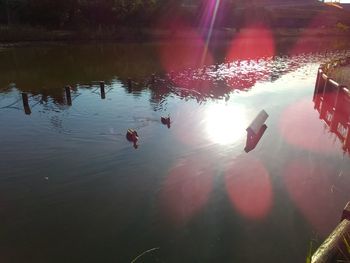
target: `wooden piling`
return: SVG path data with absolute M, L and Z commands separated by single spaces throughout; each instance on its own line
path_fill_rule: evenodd
M 317 72 L 317 74 L 315 86 L 313 97 L 314 100 L 316 96 L 317 95 L 319 90 L 320 80 L 322 72 L 323 72 L 321 68 L 319 68 Z
M 29 105 L 28 94 L 26 93 L 22 93 L 22 96 L 23 104 L 25 107 L 29 107 Z
M 28 94 L 26 93 L 22 93 L 22 98 L 24 110 L 25 114 L 29 115 L 31 114 L 31 110 L 29 104 Z
M 319 89 L 318 93 L 322 93 L 324 97 L 324 95 L 327 89 L 327 84 L 329 79 L 327 75 L 323 73 L 322 72 L 321 77 L 319 83 Z
M 100 89 L 101 99 L 105 99 L 105 82 L 104 81 L 100 81 Z
M 338 92 L 341 86 L 340 84 L 333 80 L 334 79 L 329 78 L 329 86 L 330 84 L 329 89 L 332 93 L 335 91 L 337 91 Z
M 155 74 L 152 74 L 151 79 L 151 84 L 154 84 L 155 82 Z
M 72 105 L 71 94 L 71 88 L 70 86 L 66 86 L 65 89 L 66 96 L 67 102 L 67 103 L 70 107 Z
M 133 91 L 132 90 L 132 81 L 129 77 L 127 80 L 127 84 L 129 92 Z

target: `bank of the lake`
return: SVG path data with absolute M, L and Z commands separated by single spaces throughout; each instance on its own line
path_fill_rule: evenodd
M 198 36 L 181 30 L 176 31 L 162 28 L 148 28 L 122 27 L 114 28 L 102 27 L 93 29 L 69 30 L 49 30 L 43 27 L 38 27 L 22 25 L 16 26 L 0 26 L 0 45 L 18 44 L 26 42 L 58 42 L 105 41 L 130 42 L 159 41 L 163 41 L 175 36 L 184 41 Z M 339 30 L 335 27 L 333 28 L 320 28 L 316 29 L 302 28 L 272 28 L 271 33 L 275 38 L 288 37 L 320 37 L 325 38 L 329 37 L 338 38 L 350 38 L 349 32 Z M 214 29 L 211 34 L 212 38 L 221 41 L 230 41 L 242 32 L 248 31 L 244 29 L 239 31 L 235 28 L 222 28 L 220 29 Z M 190 32 L 201 32 L 203 39 L 208 32 L 202 29 L 192 28 Z

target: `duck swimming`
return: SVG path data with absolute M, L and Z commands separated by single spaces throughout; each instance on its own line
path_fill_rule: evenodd
M 139 137 L 136 131 L 132 129 L 128 129 L 127 132 L 126 137 L 128 141 L 136 143 L 138 141 Z
M 162 116 L 161 119 L 162 124 L 166 125 L 170 125 L 171 122 L 170 117 L 171 116 L 166 117 Z

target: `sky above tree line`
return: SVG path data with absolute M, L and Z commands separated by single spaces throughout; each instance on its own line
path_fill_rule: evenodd
M 350 0 L 340 0 L 340 3 L 350 3 Z M 333 1 L 328 0 L 328 1 L 325 2 L 334 2 L 334 0 Z
M 340 3 L 350 3 L 350 0 L 340 0 Z M 339 2 L 336 0 L 325 0 L 325 2 Z

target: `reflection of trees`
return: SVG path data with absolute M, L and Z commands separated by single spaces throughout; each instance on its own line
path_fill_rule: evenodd
M 9 91 L 15 81 L 15 86 L 19 91 L 41 96 L 43 104 L 50 100 L 58 105 L 62 105 L 66 103 L 64 88 L 69 83 L 75 91 L 83 88 L 98 89 L 98 80 L 105 80 L 107 87 L 119 81 L 124 85 L 126 93 L 131 93 L 135 96 L 140 96 L 142 90 L 150 89 L 152 104 L 162 103 L 171 93 L 181 98 L 193 98 L 200 101 L 227 97 L 232 90 L 248 90 L 260 81 L 274 81 L 284 74 L 294 70 L 309 62 L 318 62 L 324 58 L 324 54 L 308 53 L 290 57 L 285 56 L 265 57 L 248 60 L 232 61 L 228 64 L 208 65 L 203 68 L 188 68 L 165 74 L 157 55 L 158 45 L 139 44 L 123 45 L 105 44 L 100 46 L 93 45 L 49 46 L 41 48 L 23 47 L 0 52 L 0 91 L 4 92 Z M 222 51 L 216 51 L 221 58 L 226 47 L 222 46 L 216 48 Z M 312 50 L 321 50 L 326 48 L 311 44 Z M 151 77 L 153 73 L 157 73 L 155 83 L 151 84 Z M 128 88 L 127 78 L 132 78 L 132 89 Z M 310 46 L 306 49 L 301 48 L 297 51 L 310 51 Z M 328 44 L 334 43 L 333 39 Z
M 164 108 L 164 105 L 163 105 L 166 100 L 167 97 L 171 95 L 171 90 L 166 86 L 161 84 L 160 86 L 159 83 L 156 83 L 150 87 L 151 94 L 150 98 L 150 102 L 152 106 L 153 106 L 155 110 Z
M 83 45 L 59 46 L 40 48 L 33 48 L 31 47 L 11 49 L 0 53 L 0 70 L 2 74 L 0 76 L 0 90 L 6 90 L 11 82 L 15 82 L 17 87 L 20 91 L 29 92 L 34 94 L 39 93 L 53 97 L 58 101 L 63 98 L 63 89 L 67 84 L 88 83 L 95 81 L 102 80 L 108 81 L 116 77 L 125 78 L 129 77 L 138 78 L 151 75 L 151 73 L 161 71 L 157 58 L 156 53 L 153 46 L 137 44 L 133 45 L 112 45 L 105 44 L 98 48 L 94 45 Z
M 174 72 L 170 73 L 164 78 L 158 80 L 158 84 L 151 86 L 151 103 L 157 107 L 161 105 L 167 96 L 174 94 L 181 98 L 194 98 L 199 102 L 212 99 L 226 98 L 234 90 L 249 91 L 258 81 L 275 81 L 285 74 L 296 70 L 309 63 L 318 63 L 325 59 L 325 53 L 304 53 L 294 56 L 280 56 L 256 59 L 257 60 L 246 60 L 236 61 L 229 64 L 223 64 L 200 69 L 189 69 L 179 72 Z M 329 57 L 333 56 L 336 57 L 343 53 L 341 52 L 328 53 Z

